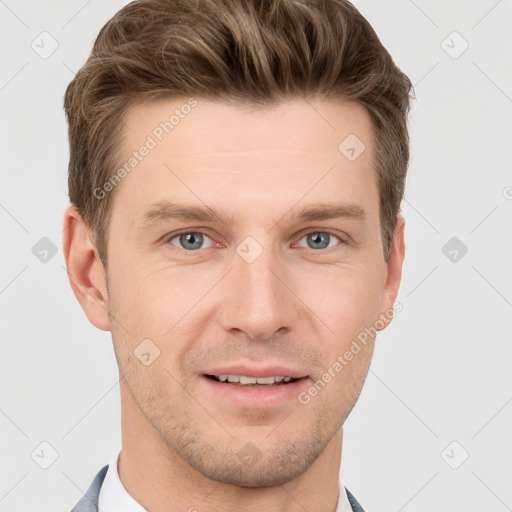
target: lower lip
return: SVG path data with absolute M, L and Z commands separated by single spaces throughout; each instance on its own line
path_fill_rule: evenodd
M 218 396 L 229 401 L 234 405 L 241 408 L 262 409 L 266 409 L 279 406 L 291 400 L 296 400 L 300 392 L 306 385 L 309 378 L 305 377 L 289 383 L 263 387 L 244 386 L 215 380 L 202 375 L 201 378 L 209 388 Z

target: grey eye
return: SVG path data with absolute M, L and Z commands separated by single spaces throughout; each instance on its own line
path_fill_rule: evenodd
M 198 232 L 187 232 L 185 233 L 178 234 L 169 240 L 170 243 L 188 251 L 192 251 L 196 250 L 201 249 L 204 242 L 205 238 L 209 239 L 208 235 Z M 177 239 L 178 240 L 178 244 L 172 242 Z
M 329 243 L 333 241 L 336 242 L 341 240 L 333 234 L 326 232 L 312 232 L 302 237 L 306 239 L 307 247 L 316 250 L 321 249 L 325 249 L 337 245 L 335 244 Z

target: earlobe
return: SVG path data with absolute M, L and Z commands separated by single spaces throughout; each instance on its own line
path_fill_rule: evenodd
M 68 276 L 73 292 L 91 323 L 100 329 L 106 331 L 110 330 L 110 323 L 106 301 L 107 299 L 106 278 L 103 267 L 93 241 L 92 233 L 89 227 L 83 220 L 75 206 L 71 205 L 64 211 L 62 244 Z
M 387 327 L 393 318 L 395 301 L 399 290 L 401 280 L 403 263 L 405 255 L 405 240 L 404 236 L 405 230 L 405 219 L 399 214 L 395 227 L 390 246 L 390 256 L 386 266 L 386 279 L 383 291 L 380 317 L 384 325 L 383 328 Z

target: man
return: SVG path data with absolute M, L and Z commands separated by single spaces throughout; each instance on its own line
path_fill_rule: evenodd
M 124 7 L 102 28 L 88 60 L 67 88 L 65 102 L 70 138 L 69 205 L 64 214 L 63 246 L 71 287 L 90 321 L 99 329 L 111 331 L 120 375 L 122 451 L 102 469 L 73 511 L 317 511 L 324 512 L 364 510 L 339 478 L 344 422 L 356 402 L 369 369 L 376 333 L 391 322 L 404 256 L 404 220 L 399 214 L 409 155 L 407 124 L 411 83 L 397 67 L 364 17 L 346 0 L 139 0 Z

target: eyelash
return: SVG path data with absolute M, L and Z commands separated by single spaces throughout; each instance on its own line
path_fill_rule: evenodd
M 322 233 L 327 234 L 337 239 L 340 243 L 333 247 L 329 247 L 324 249 L 317 250 L 309 249 L 315 252 L 324 252 L 330 249 L 333 249 L 339 245 L 346 243 L 346 241 L 339 235 L 332 232 L 328 230 L 311 230 L 301 235 L 300 240 L 305 237 L 311 234 L 315 234 Z M 175 232 L 169 237 L 166 238 L 165 244 L 170 244 L 171 241 L 183 234 L 200 234 L 210 238 L 213 242 L 213 238 L 209 236 L 206 232 L 197 230 L 192 230 L 188 229 Z M 194 253 L 199 251 L 202 249 L 191 250 L 187 250 L 181 247 L 175 247 L 189 253 Z

